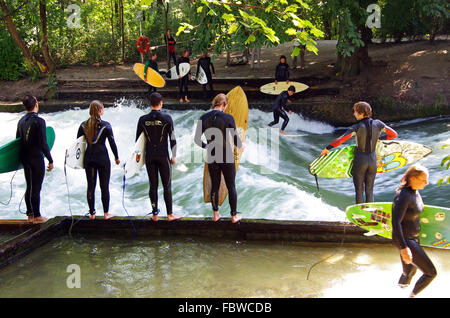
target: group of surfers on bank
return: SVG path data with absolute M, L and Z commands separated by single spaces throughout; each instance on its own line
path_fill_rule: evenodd
M 420 245 L 419 235 L 420 229 L 420 214 L 424 207 L 419 191 L 428 184 L 428 170 L 424 167 L 417 164 L 407 169 L 394 196 L 392 212 L 393 244 L 399 249 L 403 270 L 399 283 L 402 287 L 408 286 L 418 267 L 424 273 L 416 283 L 410 296 L 415 296 L 433 280 L 436 275 L 436 269 Z M 223 174 L 228 192 L 231 218 L 232 223 L 238 223 L 243 217 L 237 214 L 237 194 L 235 184 L 236 168 L 233 154 L 235 147 L 243 151 L 244 147 L 236 128 L 234 118 L 224 112 L 228 105 L 227 95 L 220 93 L 212 99 L 212 109 L 201 116 L 197 124 L 194 141 L 199 146 L 209 151 L 208 169 L 211 177 L 211 191 L 210 196 L 213 213 L 213 221 L 217 221 L 221 218 L 218 207 L 220 181 Z M 151 112 L 140 117 L 136 129 L 136 141 L 143 132 L 146 138 L 145 153 L 145 163 L 150 185 L 149 194 L 152 210 L 152 221 L 158 221 L 158 175 L 161 177 L 168 222 L 182 218 L 172 212 L 171 168 L 176 162 L 176 141 L 173 121 L 170 115 L 161 111 L 163 104 L 163 97 L 158 92 L 154 92 L 149 96 Z M 397 138 L 397 133 L 381 121 L 372 119 L 371 106 L 366 102 L 358 102 L 353 105 L 354 116 L 357 121 L 343 135 L 332 142 L 322 150 L 321 155 L 328 155 L 329 150 L 355 136 L 356 144 L 352 172 L 355 191 L 356 203 L 374 202 L 373 189 L 377 168 L 377 162 L 375 148 L 377 140 Z M 53 160 L 46 139 L 45 120 L 38 116 L 39 107 L 36 97 L 28 95 L 22 100 L 27 113 L 19 120 L 16 136 L 21 142 L 20 160 L 23 165 L 26 182 L 25 200 L 29 222 L 40 223 L 47 221 L 40 213 L 40 192 L 45 172 L 44 156 L 49 162 L 47 171 L 53 170 Z M 89 109 L 89 119 L 81 123 L 76 137 L 85 136 L 87 146 L 85 152 L 84 161 L 87 183 L 87 196 L 90 218 L 95 220 L 95 189 L 98 175 L 105 220 L 114 217 L 109 211 L 109 182 L 111 171 L 111 166 L 106 144 L 106 138 L 114 155 L 115 162 L 118 166 L 120 162 L 111 124 L 101 119 L 104 112 L 104 106 L 99 100 L 91 101 Z M 289 97 L 296 91 L 292 85 L 277 97 L 273 109 L 275 120 L 268 125 L 273 126 L 286 107 Z M 217 138 L 217 134 L 207 134 L 208 128 L 222 132 L 222 138 Z M 202 141 L 202 134 L 206 136 L 207 144 Z M 227 136 L 231 132 L 232 146 Z M 216 149 L 220 149 L 218 156 L 214 153 Z M 286 127 L 286 120 L 281 131 Z

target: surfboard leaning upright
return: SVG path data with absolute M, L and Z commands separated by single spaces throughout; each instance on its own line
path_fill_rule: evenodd
M 227 95 L 228 101 L 228 105 L 225 111 L 225 113 L 232 115 L 234 119 L 239 136 L 243 143 L 245 140 L 248 123 L 248 102 L 245 93 L 239 85 L 230 91 Z M 207 164 L 205 161 L 203 183 L 204 202 L 210 202 L 211 184 L 211 180 Z M 228 193 L 228 192 L 223 175 L 222 174 L 219 192 L 219 205 L 222 205 Z M 237 172 L 242 154 L 241 150 L 234 148 L 234 158 Z

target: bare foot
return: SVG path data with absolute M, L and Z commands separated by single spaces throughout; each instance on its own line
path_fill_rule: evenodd
M 240 221 L 242 218 L 242 216 L 235 215 L 230 219 L 232 219 L 232 223 L 236 223 Z
M 181 216 L 177 215 L 169 214 L 167 217 L 167 218 L 169 222 L 172 221 L 178 220 L 181 219 Z
M 180 98 L 179 102 L 182 103 L 183 103 L 183 99 Z
M 29 223 L 33 223 L 34 219 L 34 216 L 28 216 L 28 220 L 27 220 Z
M 187 98 L 185 98 L 185 101 L 188 103 L 191 101 Z
M 285 135 L 287 134 L 282 130 L 280 130 L 280 134 Z
M 89 218 L 90 216 L 90 220 L 95 220 L 95 214 L 90 214 Z
M 105 213 L 104 215 L 104 219 L 106 220 L 110 219 L 114 217 L 115 216 L 109 213 Z
M 152 215 L 152 220 L 156 222 L 158 221 L 158 215 Z
M 40 216 L 35 218 L 34 217 L 33 224 L 37 224 L 44 223 L 47 221 L 48 221 L 48 219 L 44 217 Z
M 221 217 L 218 211 L 216 212 L 214 212 L 213 221 L 215 222 L 219 220 L 220 220 Z

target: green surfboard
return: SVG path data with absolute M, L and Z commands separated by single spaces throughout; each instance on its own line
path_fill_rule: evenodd
M 18 138 L 0 147 L 0 173 L 5 173 L 21 169 L 22 166 L 19 160 L 20 144 L 20 138 Z M 46 127 L 46 132 L 47 142 L 51 150 L 53 146 L 55 139 L 55 133 L 53 127 Z
M 431 153 L 432 149 L 426 146 L 413 142 L 397 140 L 392 140 L 384 141 L 378 141 L 376 148 L 377 160 L 377 173 L 382 173 L 397 169 L 421 159 Z M 321 156 L 314 160 L 309 166 L 309 172 L 317 177 L 330 178 L 352 178 L 352 172 L 355 144 L 331 151 L 327 156 Z
M 378 235 L 392 240 L 392 202 L 376 202 L 374 203 L 366 203 L 353 205 L 346 207 L 346 213 L 348 220 L 359 227 L 368 231 L 364 235 L 368 236 L 373 235 Z M 420 239 L 420 244 L 423 246 L 446 249 L 450 249 L 450 209 L 436 206 L 425 205 L 424 209 L 420 215 L 421 224 Z

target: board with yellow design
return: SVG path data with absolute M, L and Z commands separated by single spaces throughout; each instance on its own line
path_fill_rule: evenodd
M 392 240 L 392 202 L 376 202 L 374 203 L 365 203 L 348 206 L 346 209 L 346 214 L 349 221 L 361 228 L 367 230 L 366 236 L 378 235 Z M 426 205 L 420 215 L 421 228 L 419 236 L 421 245 L 435 248 L 450 249 L 450 208 Z

